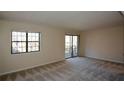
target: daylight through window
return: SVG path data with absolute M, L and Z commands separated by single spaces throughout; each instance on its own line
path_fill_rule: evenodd
M 11 51 L 12 49 L 12 54 L 20 53 L 31 52 L 40 51 L 40 33 L 36 32 L 38 33 L 30 32 L 31 33 L 25 32 L 17 32 L 13 31 L 12 34 L 12 47 Z

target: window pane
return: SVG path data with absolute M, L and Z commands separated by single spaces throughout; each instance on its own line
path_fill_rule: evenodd
M 12 41 L 17 41 L 17 39 L 18 33 L 16 32 L 12 32 Z
M 26 32 L 22 32 L 21 34 L 22 36 L 26 36 Z
M 27 33 L 23 32 L 21 34 L 21 41 L 26 41 L 26 34 Z
M 36 33 L 35 36 L 38 37 L 39 37 L 39 33 Z
M 34 49 L 37 51 L 40 49 L 37 47 Z
M 37 42 L 28 42 L 28 52 L 35 51 L 39 51 L 39 43 Z
M 21 37 L 21 32 L 17 32 L 19 37 L 20 35 Z
M 38 41 L 39 41 L 39 37 L 36 37 L 35 40 Z
M 21 39 L 21 41 L 26 41 L 26 36 L 22 36 Z
M 12 36 L 12 41 L 18 41 L 17 38 L 18 40 L 17 36 Z
M 24 48 L 23 47 L 22 52 L 26 52 L 26 48 Z
M 26 32 L 12 32 L 12 41 L 26 41 Z
M 12 53 L 18 53 L 18 51 L 17 47 L 13 47 L 12 49 Z
M 26 42 L 12 42 L 12 53 L 15 53 L 26 52 Z
M 31 37 L 32 41 L 36 41 L 35 38 L 35 36 L 33 36 Z
M 11 32 L 13 33 L 11 34 L 16 36 L 18 32 Z
M 31 33 L 28 33 L 28 41 L 31 41 Z
M 39 41 L 39 33 L 28 33 L 28 41 Z
M 34 46 L 33 48 L 32 46 L 32 51 L 36 51 Z
M 37 34 L 35 33 L 31 33 L 31 36 L 35 36 Z
M 34 43 L 36 44 L 36 47 L 39 47 L 39 42 Z

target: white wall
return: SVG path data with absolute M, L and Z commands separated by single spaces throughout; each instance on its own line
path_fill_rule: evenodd
M 124 30 L 123 26 L 118 26 L 114 27 L 107 28 L 96 30 L 90 31 L 86 31 L 82 32 L 81 39 L 81 44 L 82 50 L 81 55 L 83 56 L 95 58 L 100 59 L 111 61 L 124 63 L 124 55 L 123 57 L 124 49 Z
M 14 22 L 6 21 L 0 21 L 0 74 L 6 73 L 8 72 L 15 71 L 23 69 L 28 68 L 39 65 L 43 65 L 49 63 L 59 61 L 64 59 L 64 36 L 65 32 L 63 30 L 52 28 L 46 27 L 35 25 L 23 23 Z M 40 48 L 41 46 L 41 51 L 39 52 L 28 53 L 20 54 L 11 54 L 11 31 L 13 30 L 22 31 L 37 32 L 41 32 L 41 43 Z

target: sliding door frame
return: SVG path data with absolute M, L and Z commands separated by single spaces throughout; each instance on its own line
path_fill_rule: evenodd
M 71 57 L 64 58 L 67 59 L 77 57 L 79 56 L 79 51 L 80 39 L 80 35 L 77 35 L 65 34 L 65 36 L 72 36 L 72 50 Z M 73 36 L 77 36 L 77 56 L 74 56 L 73 53 Z

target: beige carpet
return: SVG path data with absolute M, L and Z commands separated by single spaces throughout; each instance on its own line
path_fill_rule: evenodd
M 111 62 L 103 61 L 89 58 L 77 57 L 75 58 L 67 59 L 67 60 L 60 62 L 58 62 L 35 68 L 27 70 L 21 71 L 19 72 L 6 75 L 0 77 L 0 80 L 13 81 L 117 81 L 124 80 L 124 64 L 118 64 Z

